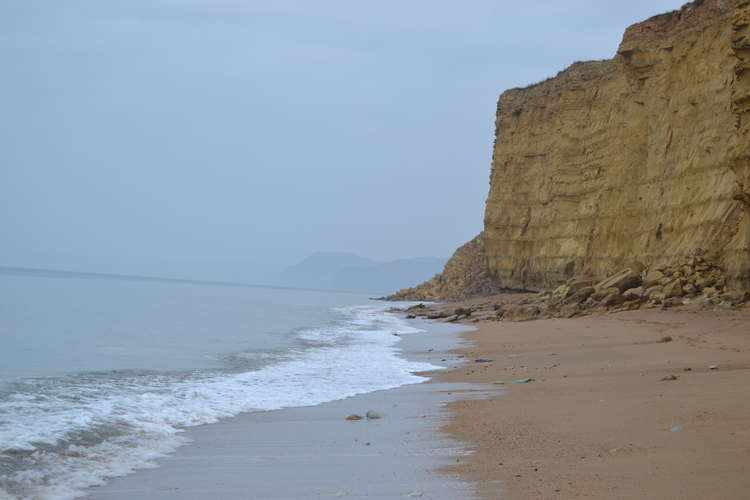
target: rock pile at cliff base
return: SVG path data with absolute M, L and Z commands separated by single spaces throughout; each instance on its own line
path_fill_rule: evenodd
M 699 250 L 693 255 L 672 266 L 647 268 L 640 264 L 634 264 L 604 279 L 595 279 L 588 277 L 574 277 L 553 290 L 544 290 L 535 294 L 504 294 L 460 304 L 419 304 L 399 311 L 405 312 L 411 317 L 421 317 L 446 321 L 522 321 L 553 318 L 569 318 L 598 313 L 607 313 L 650 308 L 669 308 L 687 305 L 697 305 L 703 308 L 738 309 L 750 307 L 750 292 L 730 290 L 726 287 L 727 279 L 725 270 L 706 259 L 703 252 Z

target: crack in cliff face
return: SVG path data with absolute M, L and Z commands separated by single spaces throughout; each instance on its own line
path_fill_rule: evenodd
M 568 278 L 572 268 L 578 275 L 605 276 L 635 261 L 666 266 L 701 247 L 726 268 L 734 285 L 750 288 L 750 208 L 747 189 L 750 183 L 750 0 L 706 0 L 689 3 L 681 9 L 629 27 L 613 60 L 576 63 L 555 77 L 526 88 L 506 91 L 498 101 L 490 192 L 486 204 L 484 245 L 490 271 L 500 284 L 512 288 L 535 289 L 554 286 Z

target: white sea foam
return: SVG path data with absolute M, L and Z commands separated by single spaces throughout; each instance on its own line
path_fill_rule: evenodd
M 153 466 L 153 460 L 187 442 L 179 433 L 186 427 L 215 422 L 242 412 L 314 405 L 363 393 L 396 387 L 425 380 L 412 372 L 440 368 L 433 365 L 411 361 L 398 356 L 398 335 L 420 332 L 394 315 L 375 307 L 337 308 L 338 320 L 328 327 L 307 329 L 297 332 L 299 338 L 316 347 L 287 351 L 279 362 L 248 372 L 142 373 L 82 374 L 60 378 L 26 379 L 24 389 L 0 401 L 0 498 L 68 499 L 77 497 L 85 487 L 102 484 L 109 478 L 127 474 L 138 468 Z

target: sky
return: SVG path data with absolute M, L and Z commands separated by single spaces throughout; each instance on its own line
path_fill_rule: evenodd
M 448 257 L 454 249 L 480 232 L 488 184 L 496 102 L 502 90 L 544 80 L 577 60 L 612 58 L 627 25 L 682 6 L 682 0 L 564 0 L 510 1 L 496 0 L 127 0 L 2 0 L 0 8 L 0 265 L 211 279 L 262 281 L 270 273 L 318 251 L 348 251 L 379 260 L 421 256 Z

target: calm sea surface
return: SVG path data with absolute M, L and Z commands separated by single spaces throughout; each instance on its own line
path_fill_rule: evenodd
M 36 275 L 26 276 L 0 271 L 0 499 L 30 498 L 53 499 L 76 498 L 84 488 L 153 464 L 153 460 L 186 443 L 180 432 L 190 426 L 208 423 L 243 412 L 310 405 L 423 380 L 412 372 L 436 367 L 398 357 L 398 335 L 420 332 L 386 310 L 387 304 L 369 301 L 365 295 L 166 282 Z

